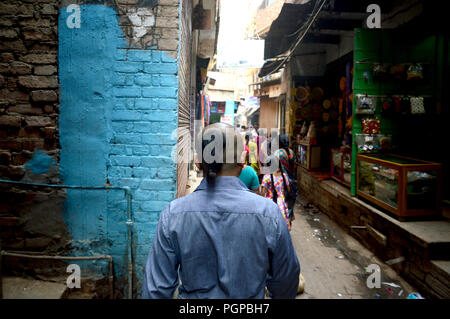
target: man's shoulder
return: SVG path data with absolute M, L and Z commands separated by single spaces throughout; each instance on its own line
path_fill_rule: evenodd
M 258 214 L 262 214 L 266 216 L 275 218 L 280 214 L 278 205 L 271 200 L 257 194 L 249 190 L 234 190 L 236 193 L 236 199 L 233 201 L 232 206 L 241 208 L 238 211 L 251 211 Z M 202 195 L 202 191 L 194 191 L 193 193 L 176 199 L 169 203 L 164 210 L 166 214 L 175 214 L 186 211 L 202 210 L 202 205 L 204 204 L 210 208 L 211 203 L 202 203 L 207 199 Z

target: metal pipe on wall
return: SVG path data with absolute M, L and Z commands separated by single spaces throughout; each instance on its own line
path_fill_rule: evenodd
M 1 250 L 0 253 L 0 259 L 1 261 L 3 256 L 7 256 L 23 258 L 37 259 L 60 260 L 90 260 L 107 259 L 109 263 L 109 274 L 108 279 L 110 294 L 110 299 L 114 299 L 113 280 L 113 258 L 109 255 L 87 256 L 60 256 L 38 255 L 31 255 L 9 252 Z M 0 285 L 0 296 L 2 296 L 3 287 Z M 1 271 L 1 265 L 0 268 Z M 1 278 L 1 272 L 0 275 Z M 0 283 L 1 285 L 1 280 Z
M 0 183 L 12 184 L 22 186 L 33 186 L 53 188 L 77 189 L 86 190 L 124 190 L 127 201 L 127 244 L 128 250 L 127 254 L 128 264 L 127 266 L 128 270 L 128 299 L 132 299 L 133 281 L 132 283 L 133 275 L 132 246 L 132 228 L 134 224 L 132 210 L 132 192 L 130 187 L 124 186 L 126 187 L 113 186 L 109 187 L 105 186 L 88 186 L 68 185 L 46 184 L 25 182 L 21 182 L 6 180 L 0 180 Z

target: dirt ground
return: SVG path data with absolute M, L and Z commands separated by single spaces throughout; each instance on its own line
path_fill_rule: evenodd
M 406 299 L 409 293 L 417 291 L 395 273 L 392 269 L 377 258 L 368 250 L 324 214 L 319 211 L 313 206 L 298 198 L 295 208 L 295 220 L 292 226 L 291 235 L 301 266 L 301 271 L 305 279 L 305 290 L 303 294 L 296 296 L 300 299 L 308 299 L 312 298 L 323 299 L 368 299 Z M 367 287 L 367 279 L 371 272 L 366 272 L 366 268 L 371 264 L 376 264 L 380 266 L 381 272 L 381 287 L 371 289 Z

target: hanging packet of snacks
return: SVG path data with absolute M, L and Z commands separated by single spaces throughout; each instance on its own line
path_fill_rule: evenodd
M 422 80 L 423 78 L 423 68 L 421 64 L 413 64 L 408 68 L 407 75 L 407 80 Z
M 363 134 L 379 134 L 380 132 L 380 120 L 377 118 L 367 118 L 362 120 L 362 130 Z
M 422 97 L 411 97 L 410 99 L 411 109 L 411 113 L 414 114 L 425 114 L 424 98 Z
M 376 105 L 376 98 L 372 96 L 358 94 L 357 97 L 357 102 L 356 113 L 359 114 L 373 114 L 375 113 Z
M 379 63 L 375 63 L 373 66 L 373 76 L 376 78 L 381 79 L 386 78 L 389 73 L 390 65 L 388 64 L 382 63 L 384 64 Z

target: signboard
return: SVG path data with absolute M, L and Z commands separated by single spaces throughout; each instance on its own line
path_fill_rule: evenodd
M 225 113 L 225 104 L 223 103 L 219 103 L 221 104 L 217 104 L 217 113 Z
M 231 125 L 233 126 L 234 124 L 234 114 L 225 114 L 221 116 L 221 118 L 220 122 Z
M 217 113 L 218 111 L 218 105 L 216 104 L 212 104 L 210 109 L 210 113 Z
M 281 91 L 281 86 L 279 85 L 274 85 L 269 87 L 269 98 L 276 97 L 278 97 L 280 95 Z
M 247 107 L 259 107 L 259 101 L 258 97 L 252 96 L 246 98 L 244 106 Z

